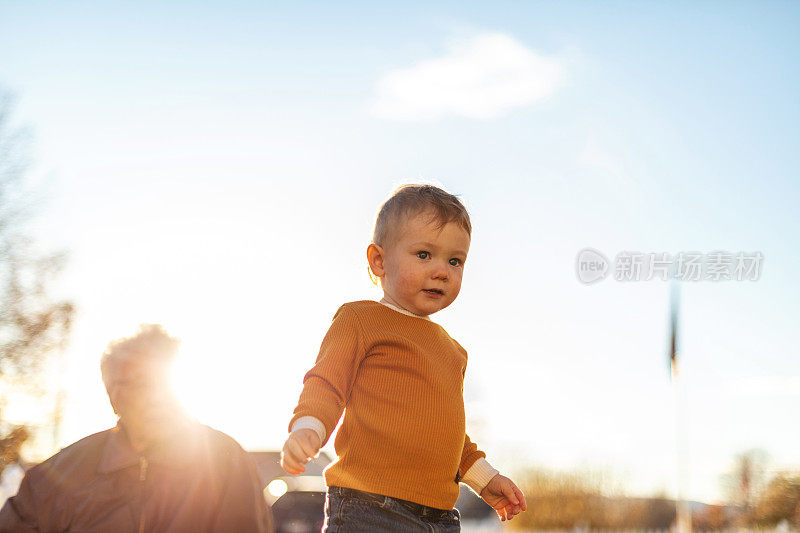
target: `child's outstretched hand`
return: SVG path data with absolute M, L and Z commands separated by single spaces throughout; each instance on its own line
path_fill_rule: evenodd
M 520 489 L 507 477 L 497 474 L 490 481 L 482 490 L 480 494 L 481 498 L 489 504 L 496 512 L 502 521 L 511 520 L 515 515 L 527 510 L 527 506 L 524 495 Z
M 312 458 L 317 457 L 321 444 L 319 436 L 313 429 L 303 428 L 292 432 L 287 439 L 283 447 L 281 454 L 281 466 L 289 474 L 296 475 L 304 472 L 306 467 L 302 466 Z

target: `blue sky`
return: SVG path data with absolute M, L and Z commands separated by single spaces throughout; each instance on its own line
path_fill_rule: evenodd
M 796 245 L 800 122 L 800 6 L 787 2 L 436 3 L 363 4 L 156 3 L 0 2 L 0 83 L 17 94 L 16 120 L 35 132 L 33 177 L 48 196 L 34 230 L 45 243 L 72 251 L 58 290 L 77 301 L 79 312 L 61 383 L 68 393 L 64 443 L 112 424 L 96 365 L 105 343 L 147 321 L 161 322 L 182 338 L 182 391 L 198 416 L 254 448 L 280 447 L 300 386 L 334 310 L 346 300 L 381 297 L 366 275 L 365 253 L 377 207 L 396 185 L 413 180 L 433 181 L 462 196 L 476 227 L 461 296 L 451 308 L 434 317 L 471 352 L 465 391 L 471 430 L 494 464 L 511 473 L 531 463 L 559 469 L 589 465 L 614 471 L 635 492 L 671 490 L 674 482 L 673 398 L 665 366 L 668 287 L 662 281 L 579 283 L 573 270 L 577 252 L 588 245 L 613 258 L 618 252 L 759 251 L 765 256 L 759 281 L 683 284 L 682 349 L 689 420 L 689 495 L 709 501 L 720 497 L 719 479 L 736 453 L 755 446 L 770 452 L 774 468 L 800 468 L 799 431 L 788 422 L 800 408 L 799 284 L 793 267 L 800 261 Z

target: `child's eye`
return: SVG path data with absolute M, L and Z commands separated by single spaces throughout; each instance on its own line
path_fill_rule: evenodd
M 419 251 L 418 253 L 417 251 L 417 256 L 421 259 L 428 259 L 430 256 L 429 252 L 425 251 Z
M 461 266 L 463 263 L 460 259 L 456 258 L 451 258 L 449 261 L 450 265 L 453 266 Z

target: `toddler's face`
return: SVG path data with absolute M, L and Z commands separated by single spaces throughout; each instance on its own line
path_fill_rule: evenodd
M 456 299 L 461 287 L 464 265 L 470 244 L 470 237 L 460 225 L 451 221 L 439 230 L 435 221 L 431 220 L 429 214 L 423 213 L 411 217 L 405 224 L 395 242 L 383 250 L 383 275 L 381 279 L 385 298 L 391 303 L 418 315 L 426 316 L 447 307 Z

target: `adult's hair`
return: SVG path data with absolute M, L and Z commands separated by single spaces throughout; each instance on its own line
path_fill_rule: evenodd
M 410 184 L 402 186 L 395 190 L 391 196 L 381 207 L 377 216 L 373 237 L 373 243 L 383 247 L 395 242 L 398 230 L 410 217 L 422 213 L 429 213 L 433 222 L 440 228 L 451 222 L 457 223 L 471 236 L 472 228 L 469 215 L 465 207 L 457 197 L 433 185 Z
M 168 364 L 175 358 L 180 341 L 176 338 L 171 337 L 160 324 L 142 324 L 135 335 L 115 340 L 108 345 L 101 358 L 101 371 L 104 383 L 108 385 L 108 380 L 115 371 L 118 364 L 133 359 L 141 359 L 160 360 Z

